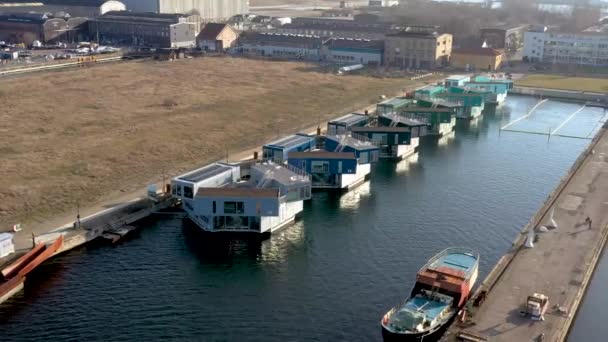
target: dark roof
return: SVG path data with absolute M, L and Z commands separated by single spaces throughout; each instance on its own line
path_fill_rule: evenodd
M 0 15 L 0 21 L 5 22 L 33 23 L 42 24 L 46 22 L 49 19 L 54 18 L 51 16 L 47 18 L 44 14 L 40 13 L 12 13 L 10 14 Z
M 198 189 L 196 196 L 199 197 L 225 197 L 248 198 L 246 197 L 265 198 L 270 197 L 275 198 L 279 197 L 279 188 L 263 188 L 239 187 L 235 188 L 231 187 L 213 188 L 208 188 L 204 187 Z
M 384 40 L 371 40 L 359 39 L 337 38 L 331 38 L 323 44 L 327 46 L 331 49 L 339 49 L 343 48 L 354 49 L 361 49 L 384 50 Z
M 17 4 L 38 3 L 42 3 L 48 5 L 67 5 L 72 6 L 95 7 L 99 7 L 110 0 L 6 0 L 4 1 L 0 1 L 0 4 Z
M 172 14 L 164 13 L 144 12 L 122 11 L 110 11 L 97 18 L 97 20 L 104 21 L 111 20 L 124 22 L 125 21 L 152 22 L 157 22 L 178 23 L 181 17 L 182 18 L 187 16 L 183 14 Z
M 216 40 L 218 35 L 225 29 L 223 28 L 229 27 L 229 25 L 228 24 L 218 23 L 209 23 L 204 26 L 204 27 L 199 34 L 197 38 L 200 40 Z
M 315 48 L 320 46 L 322 42 L 321 38 L 317 36 L 286 34 L 280 34 L 258 33 L 251 32 L 241 36 L 241 43 L 270 45 L 277 46 L 297 46 L 301 47 L 304 45 Z
M 339 152 L 317 151 L 310 151 L 306 152 L 291 152 L 288 154 L 288 158 L 301 159 L 356 159 L 355 153 L 351 152 Z
M 402 112 L 420 113 L 429 112 L 454 112 L 450 109 L 446 108 L 438 108 L 418 107 L 408 107 L 410 108 L 406 108 L 399 110 Z
M 384 132 L 399 133 L 410 132 L 410 129 L 407 127 L 353 127 L 352 126 L 351 131 L 355 133 L 360 132 L 374 132 L 379 133 Z
M 432 26 L 410 26 L 400 31 L 395 33 L 387 34 L 387 36 L 394 37 L 404 37 L 425 38 L 435 38 L 441 35 L 441 33 L 438 33 L 438 27 Z
M 454 49 L 452 50 L 452 54 L 465 54 L 470 55 L 489 56 L 493 56 L 493 57 L 497 56 L 502 55 L 502 51 L 497 49 L 489 48 L 478 47 L 475 47 L 471 48 L 464 48 Z

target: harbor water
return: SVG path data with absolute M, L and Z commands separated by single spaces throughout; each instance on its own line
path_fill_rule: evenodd
M 45 264 L 30 277 L 24 292 L 0 308 L 1 341 L 85 340 L 90 341 L 127 340 L 234 341 L 381 341 L 380 319 L 385 312 L 408 295 L 419 267 L 440 250 L 452 246 L 472 247 L 481 254 L 481 280 L 498 260 L 585 147 L 605 113 L 599 108 L 585 108 L 565 122 L 581 105 L 549 100 L 528 117 L 510 126 L 514 131 L 499 131 L 500 127 L 526 114 L 538 100 L 531 97 L 510 96 L 502 108 L 486 114 L 476 122 L 459 122 L 454 137 L 423 140 L 417 162 L 377 163 L 369 182 L 344 195 L 316 193 L 297 223 L 264 240 L 212 238 L 181 220 L 161 217 L 141 223 L 142 228 L 137 236 L 116 246 L 89 246 L 72 251 Z M 530 134 L 554 130 L 563 124 L 558 132 L 571 137 Z

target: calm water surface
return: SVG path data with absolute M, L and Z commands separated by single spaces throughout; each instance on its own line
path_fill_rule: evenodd
M 375 168 L 370 182 L 343 196 L 316 194 L 297 223 L 264 241 L 210 240 L 179 220 L 144 221 L 140 235 L 115 247 L 103 246 L 81 248 L 51 261 L 34 274 L 24 293 L 0 309 L 1 341 L 40 341 L 70 339 L 76 341 L 136 340 L 247 341 L 377 341 L 381 340 L 379 321 L 384 312 L 408 294 L 418 268 L 431 256 L 450 245 L 472 247 L 480 252 L 482 277 L 491 268 L 587 144 L 588 140 L 499 131 L 500 126 L 525 114 L 536 99 L 512 96 L 504 109 L 486 115 L 476 123 L 460 122 L 453 139 L 429 139 L 423 143 L 417 162 L 380 163 Z M 550 101 L 529 118 L 518 122 L 513 129 L 543 132 L 556 127 L 580 105 Z M 590 108 L 580 113 L 562 128 L 570 135 L 587 136 L 594 130 L 603 113 Z

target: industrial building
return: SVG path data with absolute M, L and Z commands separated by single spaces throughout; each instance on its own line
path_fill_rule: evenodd
M 68 13 L 71 17 L 96 17 L 111 11 L 118 11 L 125 10 L 126 6 L 122 1 L 114 0 L 25 0 L 6 0 L 0 2 L 0 14 L 28 13 L 32 12 L 37 13 L 51 13 L 55 15 Z
M 197 47 L 205 51 L 214 51 L 218 52 L 226 50 L 234 46 L 240 34 L 228 24 L 216 23 L 207 23 L 197 37 Z
M 330 39 L 322 44 L 321 51 L 322 60 L 338 64 L 354 64 L 377 65 L 381 65 L 383 60 L 384 45 L 384 41 L 380 40 L 346 39 L 341 38 L 339 39 Z
M 503 54 L 503 50 L 501 50 L 490 48 L 477 47 L 473 48 L 469 48 L 453 49 L 451 57 L 451 65 L 454 67 L 469 70 L 482 71 L 495 71 L 501 68 Z
M 292 18 L 292 22 L 275 28 L 274 27 L 272 32 L 290 34 L 314 35 L 326 38 L 334 37 L 335 38 L 347 38 L 377 40 L 383 40 L 386 34 L 399 32 L 400 29 L 395 25 L 388 23 L 364 23 L 356 20 L 340 19 L 316 18 L 299 17 Z
M 87 18 L 79 17 L 66 18 L 37 13 L 14 13 L 4 15 L 0 14 L 0 41 L 17 44 L 22 43 L 28 46 L 37 41 L 44 43 L 69 42 L 76 42 L 85 39 L 88 35 Z
M 592 32 L 570 33 L 563 33 L 540 30 L 541 31 L 529 31 L 524 34 L 524 44 L 523 57 L 524 61 L 549 63 L 554 64 L 565 64 L 599 66 L 608 66 L 608 36 L 604 33 Z
M 515 52 L 519 50 L 523 47 L 524 38 L 524 34 L 528 29 L 530 25 L 519 25 L 517 26 L 506 26 L 490 28 L 485 28 L 480 30 L 480 36 L 481 42 L 485 42 L 486 46 L 495 49 L 503 49 L 510 52 Z
M 388 34 L 385 39 L 384 60 L 384 65 L 403 68 L 432 69 L 448 65 L 450 60 L 453 39 L 451 34 L 443 34 L 438 32 L 438 27 L 420 26 L 410 26 L 397 33 Z
M 245 14 L 249 12 L 249 0 L 158 0 L 123 0 L 127 6 L 127 9 L 135 11 L 147 11 L 161 13 L 183 13 L 200 16 L 201 22 L 220 21 L 225 21 L 237 14 Z
M 316 61 L 320 61 L 320 48 L 323 42 L 321 38 L 317 36 L 294 35 L 262 33 L 249 32 L 240 37 L 238 51 L 245 55 L 276 58 Z
M 195 24 L 189 21 L 189 17 L 182 14 L 163 14 L 147 12 L 115 11 L 117 12 L 109 12 L 100 17 L 89 21 L 89 29 L 92 35 L 99 38 L 100 42 L 106 42 L 114 44 L 120 44 L 161 48 L 181 48 L 194 47 L 196 43 L 196 37 L 197 33 Z

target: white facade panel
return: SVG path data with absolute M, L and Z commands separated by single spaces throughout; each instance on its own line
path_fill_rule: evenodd
M 7 256 L 15 251 L 13 241 L 13 234 L 7 233 L 1 233 L 0 236 L 0 258 L 3 257 Z
M 365 179 L 365 177 L 371 173 L 371 164 L 367 163 L 368 164 L 357 164 L 356 174 L 340 174 L 340 185 L 342 189 L 347 189 L 363 183 Z

